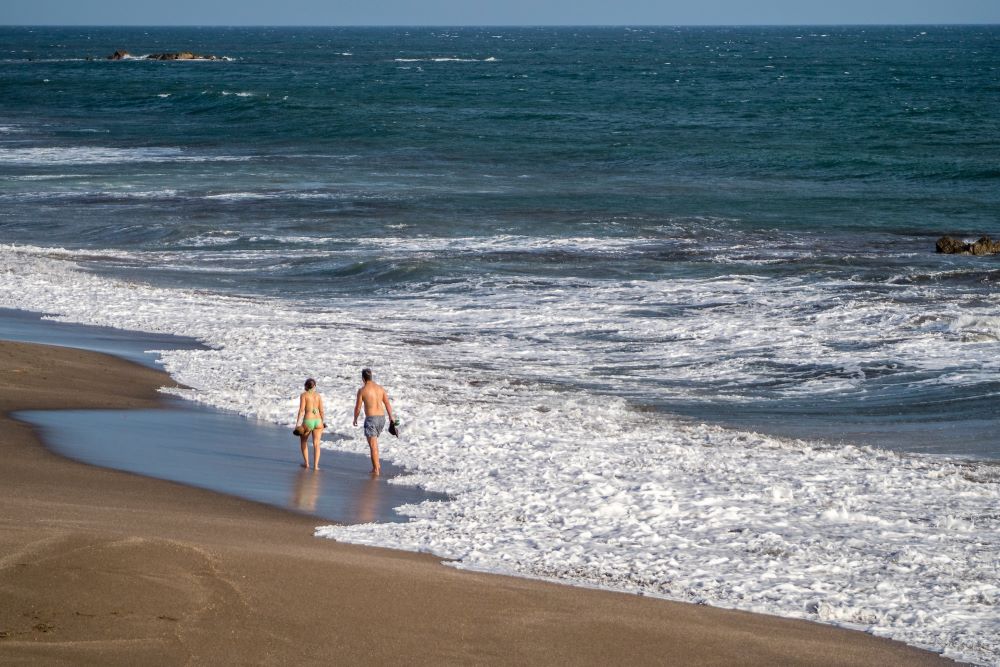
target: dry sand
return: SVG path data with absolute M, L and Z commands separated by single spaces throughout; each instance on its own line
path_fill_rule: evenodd
M 811 623 L 514 578 L 457 571 L 426 555 L 351 546 L 312 537 L 315 519 L 218 494 L 74 462 L 47 452 L 29 427 L 3 417 L 0 428 L 0 664 L 426 664 L 895 665 L 954 664 L 935 655 L 861 633 Z M 0 415 L 20 409 L 156 406 L 156 387 L 171 383 L 167 375 L 107 356 L 76 350 L 0 342 Z M 289 465 L 297 465 L 294 447 L 289 449 Z

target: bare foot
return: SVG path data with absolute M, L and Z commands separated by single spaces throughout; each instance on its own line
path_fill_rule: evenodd
M 314 466 L 313 467 L 314 470 L 318 470 L 320 469 L 318 465 L 318 464 Z
M 373 468 L 371 471 L 371 475 L 374 476 L 380 476 L 380 469 L 378 468 Z
M 304 463 L 302 463 L 301 462 L 300 467 L 307 469 L 309 468 L 308 464 Z

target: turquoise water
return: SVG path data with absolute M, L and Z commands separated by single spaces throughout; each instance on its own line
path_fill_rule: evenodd
M 904 449 L 996 458 L 999 384 L 998 258 L 942 257 L 932 253 L 937 235 L 1000 235 L 1000 27 L 667 28 L 260 29 L 0 28 L 0 243 L 65 250 L 77 265 L 116 279 L 246 297 L 251 309 L 275 299 L 320 311 L 355 303 L 421 307 L 428 319 L 418 327 L 408 316 L 388 325 L 397 339 L 420 350 L 473 339 L 492 351 L 470 361 L 443 353 L 439 363 L 460 372 L 621 396 L 640 408 L 796 436 L 842 439 Z M 226 56 L 219 62 L 107 62 L 103 57 L 122 47 L 134 54 L 182 50 Z

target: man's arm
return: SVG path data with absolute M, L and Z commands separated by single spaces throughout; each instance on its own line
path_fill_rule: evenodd
M 354 412 L 353 425 L 357 427 L 357 421 L 360 413 L 362 401 L 362 389 L 359 389 L 357 393 L 356 402 Z
M 382 396 L 382 401 L 385 405 L 388 417 L 390 421 L 394 421 L 392 409 L 389 397 L 387 393 L 383 389 Z

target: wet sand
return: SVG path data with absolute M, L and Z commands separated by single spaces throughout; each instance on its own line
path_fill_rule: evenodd
M 316 519 L 246 500 L 68 460 L 45 450 L 31 427 L 3 416 L 0 423 L 0 658 L 6 664 L 401 664 L 474 664 L 889 665 L 955 664 L 932 654 L 860 633 L 799 621 L 500 576 L 457 571 L 426 555 L 351 546 L 311 537 Z M 20 410 L 107 408 L 154 408 L 161 404 L 155 389 L 171 381 L 159 371 L 93 352 L 0 341 L 0 415 Z
M 36 426 L 48 448 L 60 455 L 89 464 L 172 481 L 311 515 L 317 524 L 408 521 L 393 508 L 408 504 L 449 499 L 445 494 L 426 492 L 418 487 L 388 482 L 406 472 L 387 463 L 380 478 L 369 475 L 371 464 L 367 453 L 324 450 L 319 471 L 301 467 L 299 439 L 288 428 L 261 422 L 178 399 L 170 399 L 169 409 L 20 411 L 13 416 Z M 329 441 L 340 434 L 327 432 L 323 441 Z M 363 446 L 359 436 L 354 443 L 359 451 Z

